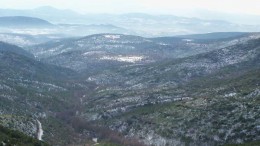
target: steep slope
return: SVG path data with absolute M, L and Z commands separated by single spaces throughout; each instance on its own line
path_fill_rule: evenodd
M 0 41 L 0 49 L 1 53 L 6 52 L 13 53 L 24 56 L 30 58 L 34 58 L 34 56 L 28 52 L 19 47 L 15 46 L 16 45 L 11 45 Z
M 118 130 L 127 135 L 137 135 L 148 144 L 161 145 L 219 145 L 227 143 L 241 143 L 254 141 L 260 139 L 259 134 L 260 131 L 259 126 L 259 107 L 257 106 L 259 103 L 260 95 L 258 83 L 259 83 L 259 69 L 257 70 L 251 70 L 248 72 L 239 75 L 235 72 L 228 72 L 231 74 L 224 73 L 227 75 L 234 76 L 221 79 L 211 76 L 191 82 L 192 85 L 187 87 L 172 88 L 159 91 L 162 94 L 166 92 L 171 93 L 169 96 L 173 95 L 172 90 L 184 91 L 189 98 L 183 98 L 174 102 L 166 104 L 162 104 L 146 105 L 112 118 L 109 118 L 103 121 L 111 127 Z M 174 95 L 179 94 L 175 91 Z
M 64 143 L 79 141 L 77 138 L 76 133 L 71 126 L 65 123 L 55 116 L 58 114 L 68 110 L 69 109 L 73 109 L 78 100 L 75 96 L 74 93 L 77 89 L 84 88 L 87 92 L 88 88 L 78 82 L 77 83 L 72 79 L 78 74 L 70 70 L 42 63 L 37 61 L 33 58 L 27 57 L 25 51 L 20 48 L 13 45 L 5 44 L 1 43 L 0 60 L 0 108 L 0 125 L 13 129 L 18 130 L 29 136 L 37 138 L 37 134 L 43 130 L 43 136 L 38 138 L 48 142 L 48 143 L 56 145 L 64 145 Z M 69 131 L 70 135 L 63 131 Z
M 51 80 L 51 79 L 64 78 L 69 76 L 73 74 L 73 71 L 64 69 L 51 65 L 44 64 L 35 60 L 34 59 L 33 55 L 32 55 L 21 48 L 16 46 L 5 43 L 0 42 L 1 60 L 1 73 L 3 76 L 16 78 L 23 77 L 30 77 L 33 79 L 42 79 L 42 80 L 47 78 Z M 9 74 L 10 72 L 13 72 L 18 75 Z M 8 73 L 5 73 L 5 69 L 8 72 Z
M 16 131 L 5 128 L 0 125 L 0 139 L 1 145 L 11 145 L 28 146 L 47 146 L 49 145 L 45 143 L 32 138 L 23 134 L 23 133 Z

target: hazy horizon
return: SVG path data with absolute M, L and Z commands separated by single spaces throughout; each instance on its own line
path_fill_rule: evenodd
M 75 35 L 87 35 L 91 34 L 112 32 L 145 36 L 167 36 L 191 34 L 218 32 L 258 32 L 260 24 L 260 2 L 257 0 L 251 0 L 250 2 L 243 0 L 196 0 L 198 1 L 185 0 L 180 1 L 174 0 L 130 0 L 110 0 L 106 1 L 102 0 L 77 0 L 73 1 L 63 0 L 57 0 L 53 1 L 49 0 L 23 0 L 23 2 L 16 0 L 0 0 L 0 16 L 26 16 L 40 18 L 57 25 L 57 28 L 44 33 L 58 33 L 62 32 L 66 34 Z M 87 28 L 82 26 L 78 26 L 64 29 L 58 24 L 80 24 L 89 25 L 93 28 Z M 7 32 L 21 32 L 13 29 L 7 29 Z M 98 26 L 98 24 L 108 24 L 112 26 L 105 25 Z M 29 31 L 29 32 L 34 34 L 36 31 Z M 43 32 L 36 30 L 38 34 Z M 22 32 L 27 32 L 27 30 L 23 30 Z M 163 15 L 167 15 L 167 17 L 161 16 Z
M 252 0 L 248 1 L 244 0 L 196 0 L 198 1 L 186 0 L 179 1 L 175 0 L 143 0 L 111 0 L 107 1 L 99 0 L 76 0 L 72 1 L 64 0 L 58 0 L 54 1 L 50 0 L 25 0 L 21 1 L 15 0 L 0 0 L 0 8 L 5 9 L 32 9 L 40 7 L 47 6 L 53 7 L 59 9 L 69 9 L 82 14 L 91 13 L 110 13 L 114 14 L 131 13 L 143 13 L 154 14 L 187 15 L 192 15 L 193 12 L 198 11 L 211 11 L 221 13 L 225 13 L 245 15 L 256 15 L 260 16 L 260 0 Z

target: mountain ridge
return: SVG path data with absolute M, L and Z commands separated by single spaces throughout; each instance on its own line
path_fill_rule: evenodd
M 27 26 L 41 27 L 45 26 L 46 27 L 50 27 L 54 25 L 49 22 L 45 20 L 38 18 L 33 17 L 17 16 L 6 16 L 4 17 L 0 17 L 0 26 L 13 27 L 29 27 Z

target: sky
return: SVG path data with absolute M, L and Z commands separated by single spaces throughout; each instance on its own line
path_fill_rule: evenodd
M 26 9 L 30 9 L 42 6 L 50 6 L 61 9 L 71 9 L 78 12 L 83 13 L 124 13 L 135 12 L 156 13 L 171 14 L 182 11 L 189 11 L 199 9 L 203 9 L 227 13 L 232 13 L 247 14 L 260 15 L 260 0 L 0 0 L 0 8 Z

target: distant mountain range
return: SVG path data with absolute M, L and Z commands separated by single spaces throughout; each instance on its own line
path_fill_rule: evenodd
M 76 28 L 79 31 L 74 31 L 81 35 L 88 35 L 98 33 L 116 33 L 136 35 L 145 36 L 167 36 L 189 34 L 205 33 L 214 32 L 228 32 L 232 31 L 237 32 L 256 32 L 260 30 L 257 24 L 252 25 L 238 24 L 231 22 L 226 21 L 227 19 L 222 20 L 218 17 L 214 19 L 207 19 L 192 17 L 194 18 L 186 17 L 180 17 L 172 15 L 152 15 L 140 13 L 120 14 L 117 15 L 113 14 L 79 14 L 70 10 L 61 10 L 50 7 L 40 7 L 40 8 L 28 10 L 20 10 L 4 9 L 0 9 L 0 16 L 21 16 L 34 17 L 46 20 L 52 23 L 57 24 L 74 24 L 95 25 L 109 25 L 113 25 L 118 29 L 113 31 L 109 28 L 103 29 L 96 27 L 91 33 L 90 29 L 85 28 L 86 32 L 82 32 L 82 27 Z M 53 15 L 46 15 L 47 12 Z
M 16 34 L 20 36 L 31 35 L 32 35 L 31 38 L 40 39 L 38 38 L 43 38 L 45 34 L 45 38 L 52 37 L 56 37 L 60 38 L 60 34 L 63 37 L 70 36 L 85 36 L 91 34 L 95 34 L 107 32 L 108 33 L 120 33 L 125 34 L 134 33 L 126 29 L 109 24 L 91 24 L 87 25 L 81 24 L 52 24 L 49 22 L 45 20 L 38 18 L 34 17 L 22 16 L 3 16 L 5 17 L 0 17 L 0 33 L 2 33 L 6 35 L 8 34 L 13 36 Z M 26 44 L 25 42 L 24 45 Z
M 259 25 L 260 23 L 260 16 L 258 15 L 249 14 L 233 13 L 227 13 L 215 11 L 199 9 L 194 9 L 196 10 L 186 11 L 185 12 L 183 11 L 179 13 L 187 13 L 182 15 L 183 16 L 190 17 L 194 17 L 203 19 L 210 20 L 214 19 L 227 21 L 238 24 L 251 25 Z

